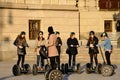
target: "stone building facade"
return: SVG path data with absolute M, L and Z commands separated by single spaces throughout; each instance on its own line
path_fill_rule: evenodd
M 32 49 L 33 48 L 36 46 L 34 45 L 35 41 L 37 32 L 40 30 L 44 31 L 44 35 L 46 39 L 48 34 L 47 30 L 48 26 L 53 26 L 55 31 L 60 31 L 61 35 L 62 40 L 63 38 L 64 47 L 66 44 L 66 40 L 69 36 L 70 32 L 74 31 L 76 33 L 76 37 L 79 39 L 81 44 L 85 44 L 85 42 L 88 37 L 88 32 L 92 30 L 96 31 L 95 32 L 98 37 L 100 33 L 104 31 L 107 31 L 110 35 L 110 37 L 115 45 L 117 44 L 116 40 L 120 37 L 119 35 L 119 31 L 116 30 L 116 25 L 119 25 L 120 23 L 119 19 L 115 20 L 114 19 L 113 15 L 117 14 L 119 13 L 118 9 L 116 10 L 110 10 L 110 11 L 105 9 L 103 10 L 100 9 L 99 5 L 100 0 L 54 0 L 0 0 L 0 60 L 3 60 L 10 59 L 14 56 L 16 55 L 15 52 L 15 46 L 13 46 L 13 42 L 16 37 L 21 31 L 25 31 L 26 33 L 26 37 L 28 42 Z

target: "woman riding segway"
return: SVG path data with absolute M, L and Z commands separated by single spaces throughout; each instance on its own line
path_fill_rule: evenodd
M 104 31 L 101 35 L 101 36 L 104 40 L 105 41 L 101 44 L 96 45 L 100 47 L 100 51 L 104 62 L 101 69 L 101 72 L 103 76 L 111 76 L 113 74 L 114 70 L 113 65 L 112 67 L 110 58 L 112 51 L 112 47 L 110 39 L 108 36 L 109 35 L 105 32 Z M 105 57 L 107 62 L 105 62 L 104 58 L 101 47 L 99 46 L 103 46 L 105 51 Z
M 14 75 L 18 75 L 22 72 L 26 73 L 30 72 L 30 68 L 29 64 L 24 64 L 26 52 L 26 47 L 29 47 L 26 40 L 25 35 L 26 34 L 23 30 L 20 34 L 21 35 L 18 35 L 13 44 L 17 47 L 17 54 L 18 56 L 17 65 L 14 65 L 13 68 L 13 73 Z M 21 66 L 19 66 L 20 62 L 21 60 Z M 29 68 L 29 69 L 28 70 L 28 68 Z
M 86 66 L 90 68 L 91 71 L 94 70 L 93 63 L 93 58 L 94 58 L 96 66 L 98 65 L 97 53 L 98 54 L 99 53 L 98 48 L 96 45 L 98 44 L 98 39 L 95 35 L 94 31 L 90 31 L 89 34 L 89 38 L 87 43 L 87 47 L 89 47 L 89 52 L 90 60 L 90 64 L 89 62 Z

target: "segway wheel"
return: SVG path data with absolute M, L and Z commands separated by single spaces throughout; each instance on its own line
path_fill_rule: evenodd
M 90 63 L 87 63 L 86 65 L 85 72 L 88 74 L 90 74 L 90 67 L 91 67 Z
M 68 64 L 66 62 L 65 67 L 65 74 L 68 74 Z
M 49 75 L 49 80 L 62 80 L 62 72 L 58 70 L 52 70 Z
M 37 66 L 35 63 L 33 66 L 33 70 L 32 71 L 33 75 L 37 75 L 38 71 Z
M 12 69 L 13 75 L 17 76 L 20 75 L 21 71 L 20 72 L 20 67 L 18 65 L 14 65 Z
M 113 67 L 109 65 L 103 65 L 101 71 L 102 75 L 105 76 L 111 76 L 113 73 Z
M 49 80 L 49 75 L 52 70 L 51 69 L 45 72 L 45 80 Z
M 77 66 L 77 73 L 80 74 L 80 63 L 78 63 Z
M 65 74 L 65 64 L 61 64 L 61 68 L 62 74 Z
M 50 65 L 46 64 L 45 67 L 45 71 L 49 71 L 51 69 Z
M 99 63 L 96 67 L 96 73 L 101 74 L 101 72 L 102 64 Z
M 71 72 L 72 70 L 74 73 L 77 69 L 77 66 L 73 65 L 72 68 Z
M 25 64 L 24 67 L 24 71 L 25 69 L 24 74 L 30 74 L 31 72 L 31 68 L 29 64 Z

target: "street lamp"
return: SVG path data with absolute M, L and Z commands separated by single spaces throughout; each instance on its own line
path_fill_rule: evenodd
M 79 0 L 76 0 L 76 5 L 74 6 L 78 7 L 78 4 Z
M 78 11 L 78 27 L 79 37 L 79 41 L 80 39 L 80 13 L 79 8 Z M 75 0 L 76 2 L 75 6 L 76 6 L 78 9 L 78 4 L 79 0 Z

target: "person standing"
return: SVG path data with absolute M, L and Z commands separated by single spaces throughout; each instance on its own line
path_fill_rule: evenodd
M 111 62 L 110 58 L 112 51 L 112 47 L 110 38 L 109 38 L 107 33 L 105 32 L 104 31 L 101 35 L 101 36 L 104 40 L 104 41 L 102 44 L 98 44 L 98 46 L 103 46 L 104 47 L 106 60 L 108 65 L 111 65 Z
M 72 68 L 70 67 L 75 66 L 76 62 L 76 55 L 78 54 L 78 50 L 76 49 L 80 46 L 79 45 L 77 38 L 75 38 L 75 33 L 73 32 L 71 32 L 70 36 L 67 40 L 67 44 L 69 51 L 67 53 L 69 57 L 69 61 L 68 59 L 69 64 L 69 68 Z M 71 64 L 72 61 L 72 66 Z
M 48 46 L 47 44 L 48 50 L 48 57 L 50 58 L 50 62 L 52 70 L 55 69 L 56 69 L 57 65 L 56 62 L 56 57 L 58 56 L 58 52 L 56 47 L 57 37 L 54 33 L 53 27 L 51 26 L 49 26 L 48 29 L 49 34 L 48 37 Z
M 18 66 L 20 63 L 21 60 L 21 67 L 22 69 L 24 66 L 25 57 L 26 53 L 26 47 L 30 47 L 28 45 L 25 37 L 26 33 L 23 31 L 19 34 L 21 35 L 18 35 L 13 44 L 17 47 L 17 53 L 18 57 L 17 64 Z
M 58 70 L 60 70 L 60 55 L 61 51 L 62 41 L 60 37 L 60 32 L 56 31 L 56 33 L 55 33 L 57 37 L 56 47 L 58 51 L 58 55 L 59 54 L 56 58 L 57 62 L 56 60 L 58 66 Z
M 94 58 L 96 66 L 98 65 L 97 53 L 98 54 L 99 53 L 98 48 L 96 45 L 97 45 L 99 40 L 98 39 L 95 35 L 95 32 L 94 31 L 90 31 L 89 34 L 89 38 L 87 43 L 87 47 L 89 47 L 89 53 L 88 51 L 90 58 L 90 62 L 93 67 L 93 58 Z
M 37 41 L 36 47 L 37 49 L 37 68 L 43 70 L 44 64 L 44 59 L 42 55 L 40 54 L 40 50 L 42 46 L 45 46 L 45 38 L 43 36 L 43 31 L 39 31 Z M 41 65 L 41 69 L 40 67 Z

